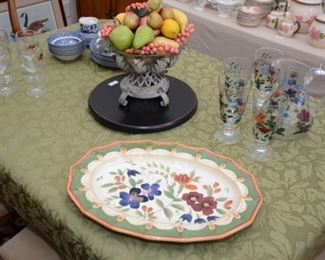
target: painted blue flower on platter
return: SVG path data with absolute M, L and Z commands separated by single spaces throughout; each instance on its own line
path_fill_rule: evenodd
M 154 198 L 154 196 L 159 196 L 163 193 L 159 190 L 160 186 L 160 185 L 156 183 L 151 184 L 151 186 L 149 183 L 145 183 L 141 185 L 141 188 L 147 192 L 149 193 L 147 195 L 150 200 L 153 200 Z
M 206 220 L 202 218 L 197 218 L 194 222 L 195 224 L 199 224 L 206 223 Z
M 120 192 L 119 195 L 120 199 L 119 204 L 123 206 L 127 206 L 130 205 L 130 207 L 134 209 L 138 209 L 140 206 L 140 202 L 144 202 L 148 201 L 148 198 L 146 196 L 140 195 L 141 191 L 141 189 L 137 188 L 131 188 L 129 192 L 130 193 L 124 192 Z
M 130 169 L 127 169 L 127 173 L 128 177 L 139 175 L 140 175 L 140 171 L 139 173 L 138 171 L 133 169 L 134 170 Z
M 215 216 L 208 216 L 207 219 L 209 221 L 214 221 L 219 217 Z
M 180 216 L 180 219 L 183 221 L 187 221 L 189 224 L 192 220 L 192 215 L 190 214 L 184 214 Z

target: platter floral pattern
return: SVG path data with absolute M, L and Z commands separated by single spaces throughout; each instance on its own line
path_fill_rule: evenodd
M 77 206 L 92 219 L 113 230 L 147 239 L 172 241 L 177 242 L 187 242 L 218 239 L 228 236 L 252 223 L 262 203 L 262 197 L 253 175 L 247 172 L 230 159 L 218 155 L 212 152 L 179 144 L 163 143 L 148 141 L 138 142 L 118 142 L 104 147 L 93 149 L 89 152 L 78 162 L 71 167 L 68 188 L 68 193 Z

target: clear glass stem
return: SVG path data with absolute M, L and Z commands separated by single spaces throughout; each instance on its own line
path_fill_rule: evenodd
M 256 151 L 260 153 L 266 153 L 268 149 L 267 143 L 263 142 L 257 142 L 256 147 Z
M 224 135 L 229 137 L 234 136 L 234 132 L 235 126 L 233 123 L 226 123 L 224 126 L 224 131 L 223 129 Z

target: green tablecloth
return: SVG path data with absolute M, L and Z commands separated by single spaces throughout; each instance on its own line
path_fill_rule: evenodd
M 247 151 L 246 147 L 254 141 L 251 129 L 251 110 L 248 106 L 240 125 L 243 139 L 239 144 L 230 146 L 213 144 L 213 133 L 222 126 L 219 115 L 217 79 L 222 67 L 220 62 L 190 49 L 181 56 L 177 64 L 168 73 L 186 82 L 196 91 L 199 103 L 197 112 L 192 119 L 177 128 L 159 133 L 134 135 L 111 130 L 98 124 L 89 113 L 87 103 L 89 94 L 97 84 L 121 71 L 102 68 L 91 61 L 88 49 L 80 58 L 72 62 L 60 62 L 46 52 L 43 66 L 44 84 L 47 90 L 46 96 L 36 99 L 25 96 L 26 86 L 22 78 L 23 73 L 14 54 L 10 71 L 14 73 L 16 93 L 8 98 L 0 98 L 0 196 L 13 206 L 27 220 L 47 236 L 68 259 L 109 259 L 116 260 L 135 259 L 215 260 L 238 259 L 263 260 L 267 259 L 286 260 L 310 259 L 315 247 L 325 241 L 325 160 L 324 129 L 325 123 L 324 110 L 317 116 L 310 132 L 303 138 L 293 141 L 273 140 L 274 160 L 266 163 L 260 163 L 251 159 Z M 142 139 L 165 140 L 182 142 L 193 146 L 204 147 L 233 158 L 255 175 L 264 197 L 264 203 L 253 225 L 226 239 L 218 241 L 183 244 L 150 242 L 113 232 L 104 228 L 83 216 L 67 196 L 66 187 L 69 166 L 83 155 L 89 148 L 119 140 L 140 140 Z M 43 43 L 46 50 L 45 34 Z

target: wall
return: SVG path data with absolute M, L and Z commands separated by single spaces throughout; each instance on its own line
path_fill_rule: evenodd
M 25 11 L 28 15 L 28 23 L 46 18 L 50 18 L 45 24 L 46 28 L 50 30 L 56 29 L 55 19 L 52 11 L 51 4 L 49 0 L 16 0 L 17 9 L 18 17 Z M 76 5 L 75 0 L 62 0 L 63 5 L 66 13 L 67 23 L 69 24 L 77 22 L 77 16 Z M 0 27 L 5 29 L 9 35 L 11 31 L 11 27 L 9 17 L 7 10 L 7 3 L 0 3 Z M 22 28 L 24 27 L 24 19 L 20 19 L 20 23 Z

